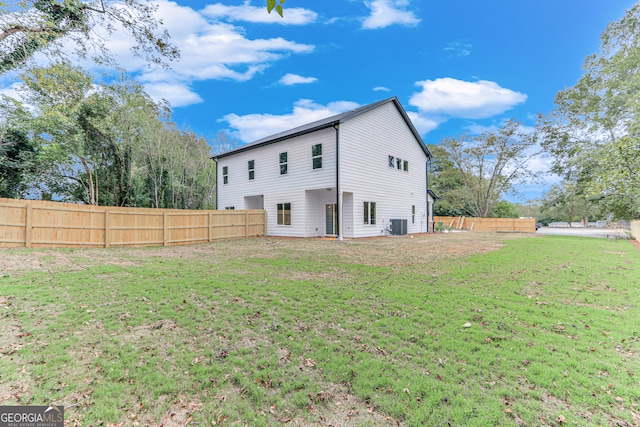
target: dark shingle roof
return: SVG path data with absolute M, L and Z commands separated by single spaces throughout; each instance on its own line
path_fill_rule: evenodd
M 389 102 L 393 102 L 404 119 L 406 123 L 420 144 L 427 157 L 431 158 L 431 155 L 418 132 L 413 125 L 397 97 L 393 97 L 370 104 L 336 115 L 310 123 L 291 129 L 257 140 L 234 149 L 214 156 L 211 158 L 218 159 L 242 152 L 302 135 L 340 124 L 351 118 L 369 111 Z

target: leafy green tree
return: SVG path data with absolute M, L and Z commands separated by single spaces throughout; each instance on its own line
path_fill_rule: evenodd
M 523 203 L 516 203 L 515 206 L 519 217 L 528 218 L 540 218 L 541 208 L 542 203 L 538 198 L 533 200 L 529 200 Z
M 542 144 L 555 158 L 554 170 L 569 180 L 579 182 L 588 196 L 601 198 L 603 203 L 620 216 L 629 217 L 640 217 L 640 106 L 637 101 L 640 90 L 640 74 L 638 66 L 640 55 L 640 4 L 635 4 L 620 20 L 609 24 L 601 37 L 600 51 L 586 58 L 584 65 L 584 73 L 576 85 L 558 93 L 556 97 L 556 108 L 551 114 L 541 117 L 539 129 L 544 138 Z
M 454 162 L 449 158 L 449 154 L 441 147 L 437 145 L 429 145 L 429 150 L 433 157 L 430 167 L 429 176 L 429 186 L 439 198 L 434 205 L 434 215 L 439 216 L 460 216 L 465 215 L 468 210 L 464 207 L 459 206 L 450 195 L 456 190 L 465 185 L 461 171 L 455 167 Z
M 543 196 L 542 201 L 542 208 L 541 215 L 556 221 L 562 221 L 570 223 L 580 221 L 586 222 L 602 218 L 601 208 L 598 204 L 598 200 L 593 199 L 587 196 L 576 182 L 564 181 L 561 184 L 552 186 Z
M 36 111 L 28 116 L 29 127 L 32 132 L 32 140 L 38 148 L 41 164 L 50 166 L 42 171 L 42 183 L 53 192 L 61 194 L 74 192 L 71 187 L 80 185 L 85 195 L 81 200 L 92 205 L 98 205 L 100 185 L 96 172 L 99 168 L 101 152 L 95 147 L 95 142 L 82 126 L 80 119 L 85 103 L 93 88 L 92 78 L 82 70 L 65 62 L 59 62 L 47 67 L 34 67 L 22 75 L 22 79 L 28 90 L 23 92 L 26 102 L 35 107 Z
M 59 198 L 96 205 L 131 206 L 199 209 L 213 204 L 215 183 L 215 164 L 210 159 L 211 151 L 207 141 L 191 132 L 181 131 L 171 122 L 167 105 L 155 103 L 136 82 L 123 81 L 108 85 L 94 85 L 91 78 L 83 71 L 66 63 L 57 63 L 47 67 L 33 67 L 22 76 L 26 86 L 21 94 L 30 107 L 26 108 L 18 101 L 5 98 L 2 105 L 7 127 L 26 130 L 23 137 L 36 148 L 39 174 L 32 182 L 43 192 L 53 193 Z
M 497 203 L 504 194 L 515 194 L 514 184 L 536 181 L 537 175 L 527 167 L 531 159 L 538 155 L 536 135 L 522 132 L 520 122 L 509 120 L 499 130 L 471 137 L 446 138 L 439 145 L 443 154 L 455 171 L 450 174 L 463 185 L 451 185 L 447 191 L 437 196 L 449 201 L 451 205 L 460 210 L 466 215 L 477 217 L 489 217 Z
M 62 41 L 70 41 L 75 47 L 75 53 L 82 57 L 90 57 L 98 63 L 112 63 L 112 59 L 101 37 L 96 35 L 94 30 L 99 27 L 104 28 L 109 34 L 124 30 L 132 35 L 136 42 L 133 53 L 154 64 L 166 65 L 166 60 L 172 60 L 179 57 L 179 52 L 169 41 L 169 35 L 154 15 L 157 8 L 151 0 L 98 0 L 92 1 L 70 0 L 31 0 L 17 1 L 13 0 L 8 5 L 0 2 L 0 74 L 24 65 L 35 53 L 44 51 L 58 58 L 67 58 L 69 53 L 63 48 Z
M 519 218 L 519 214 L 517 210 L 515 205 L 509 202 L 504 200 L 500 200 L 494 204 L 493 209 L 490 216 L 497 218 Z
M 6 129 L 0 128 L 0 197 L 7 198 L 18 198 L 23 196 L 28 189 L 28 181 L 27 176 L 35 169 L 35 151 L 31 142 L 23 131 L 14 128 Z

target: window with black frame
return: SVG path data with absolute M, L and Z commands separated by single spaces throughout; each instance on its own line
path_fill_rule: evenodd
M 317 144 L 312 146 L 312 161 L 313 169 L 318 169 L 322 168 L 322 144 Z
M 288 172 L 288 152 L 284 152 L 279 154 L 280 174 L 285 176 Z

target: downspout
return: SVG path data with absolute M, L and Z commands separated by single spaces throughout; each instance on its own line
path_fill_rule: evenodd
M 427 233 L 431 232 L 430 231 L 431 219 L 431 213 L 429 207 L 429 170 L 430 162 L 431 158 L 429 156 L 426 162 L 425 161 L 426 171 L 426 210 L 427 214 L 426 223 Z
M 215 209 L 218 210 L 218 180 L 218 163 L 216 158 L 215 157 L 211 157 L 214 162 L 216 166 L 216 173 L 215 192 Z
M 342 202 L 343 196 L 340 190 L 340 183 L 339 178 L 340 174 L 339 149 L 339 124 L 333 125 L 336 132 L 336 197 L 337 219 L 336 223 L 337 233 L 337 240 L 342 242 L 343 238 L 342 229 L 341 225 L 343 221 Z

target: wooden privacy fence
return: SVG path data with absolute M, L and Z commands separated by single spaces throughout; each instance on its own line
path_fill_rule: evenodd
M 445 228 L 481 231 L 525 232 L 536 233 L 536 222 L 535 218 L 491 218 L 459 217 L 454 217 L 434 216 L 434 223 L 437 230 L 439 222 Z
M 203 210 L 199 211 L 189 210 L 111 207 L 80 205 L 65 203 L 27 200 L 0 199 L 0 247 L 90 247 L 175 245 L 208 242 L 219 239 L 252 237 L 265 235 L 266 215 L 265 210 Z

